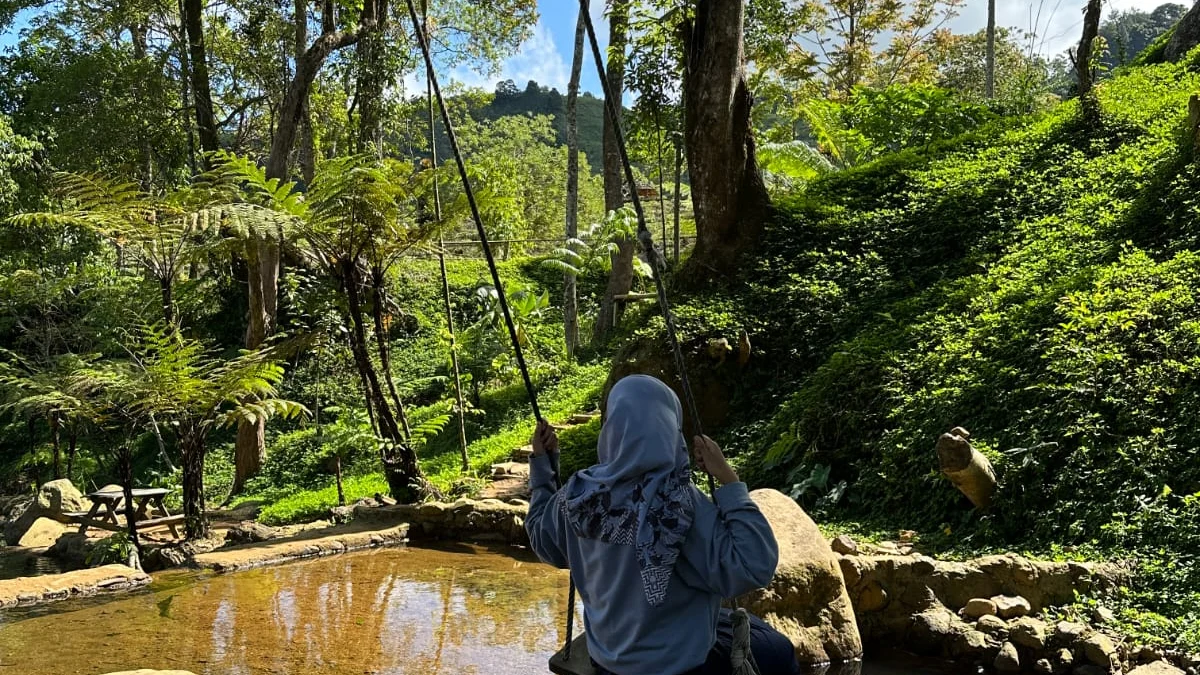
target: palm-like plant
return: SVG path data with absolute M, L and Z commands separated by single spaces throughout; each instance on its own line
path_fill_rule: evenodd
M 183 459 L 183 497 L 185 522 L 189 539 L 208 535 L 203 478 L 208 436 L 216 428 L 278 417 L 298 417 L 309 412 L 301 404 L 280 399 L 275 389 L 285 373 L 281 364 L 288 354 L 283 346 L 245 352 L 231 360 L 222 360 L 198 341 L 184 338 L 160 324 L 142 328 L 128 360 L 80 370 L 72 377 L 71 389 L 77 396 L 91 398 L 100 425 L 126 429 L 131 435 L 145 426 L 152 415 L 167 422 L 176 435 Z
M 204 190 L 185 188 L 158 195 L 146 193 L 134 183 L 114 181 L 97 175 L 58 173 L 54 179 L 54 192 L 64 207 L 61 211 L 20 214 L 9 219 L 10 223 L 21 226 L 43 226 L 76 227 L 99 234 L 110 241 L 122 257 L 127 251 L 158 285 L 161 293 L 163 318 L 167 325 L 174 327 L 177 321 L 174 297 L 175 284 L 186 265 L 206 253 L 209 247 L 219 242 L 217 221 L 209 218 L 203 207 L 211 198 Z
M 65 477 L 70 478 L 73 472 L 78 430 L 91 416 L 88 401 L 77 396 L 69 390 L 69 379 L 73 373 L 91 364 L 95 357 L 67 354 L 57 357 L 49 367 L 39 369 L 17 355 L 5 350 L 0 351 L 0 388 L 5 396 L 0 410 L 20 417 L 43 420 L 49 428 L 53 455 L 53 470 L 55 480 L 64 477 L 61 459 L 61 434 L 64 430 L 69 438 Z
M 290 187 L 271 180 L 246 161 L 226 161 L 221 164 L 224 180 L 250 195 L 237 213 L 248 221 L 265 213 L 294 227 L 300 256 L 330 274 L 344 300 L 351 350 L 364 388 L 370 421 L 382 441 L 381 458 L 394 496 L 406 501 L 434 491 L 422 476 L 413 448 L 404 409 L 391 374 L 389 345 L 387 338 L 388 311 L 387 280 L 393 265 L 416 247 L 427 245 L 436 235 L 440 222 L 418 217 L 417 202 L 431 190 L 434 169 L 413 173 L 409 166 L 362 156 L 328 160 L 320 165 L 302 200 L 295 196 Z M 371 354 L 369 332 L 374 334 L 378 369 Z M 370 313 L 370 331 L 365 317 Z

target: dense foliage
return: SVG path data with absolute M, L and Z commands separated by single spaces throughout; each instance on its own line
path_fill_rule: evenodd
M 1190 63 L 1133 70 L 1101 86 L 1102 126 L 1083 126 L 1073 102 L 1019 127 L 999 121 L 948 142 L 913 148 L 819 180 L 783 203 L 758 257 L 733 293 L 696 298 L 678 311 L 694 342 L 746 328 L 758 355 L 740 381 L 735 427 L 728 436 L 746 446 L 740 462 L 751 479 L 815 498 L 827 512 L 940 534 L 945 545 L 1082 545 L 1143 551 L 1161 579 L 1196 569 L 1193 494 L 1200 494 L 1199 438 L 1194 421 L 1200 402 L 1200 296 L 1200 251 L 1194 197 L 1199 177 L 1185 124 L 1188 98 L 1200 80 Z M 937 470 L 932 442 L 957 424 L 971 429 L 973 441 L 994 463 L 1002 485 L 993 510 L 977 516 Z M 1164 637 L 1200 608 L 1195 590 L 1172 582 L 1173 593 L 1143 593 L 1138 606 L 1181 618 L 1156 631 Z

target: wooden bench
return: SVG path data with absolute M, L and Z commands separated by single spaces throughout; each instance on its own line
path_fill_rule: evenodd
M 178 524 L 184 522 L 185 517 L 181 514 L 170 515 L 136 521 L 136 525 L 139 530 L 146 527 L 161 525 L 166 525 L 175 538 L 179 538 L 179 533 L 177 527 Z

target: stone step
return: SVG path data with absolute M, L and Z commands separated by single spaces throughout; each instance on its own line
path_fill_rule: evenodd
M 569 419 L 570 425 L 584 425 L 601 416 L 599 412 L 590 412 L 588 413 L 579 413 L 572 415 Z
M 530 494 L 527 479 L 514 476 L 507 476 L 496 480 L 485 488 L 480 494 L 480 499 L 498 499 L 504 501 L 515 499 L 528 500 Z
M 528 478 L 530 469 L 528 463 L 520 462 L 506 462 L 492 465 L 492 471 L 493 477 L 497 479 L 505 477 L 519 477 L 524 479 Z
M 511 454 L 511 458 L 513 462 L 521 462 L 528 463 L 533 453 L 533 449 L 532 445 L 527 445 L 520 448 L 514 449 Z

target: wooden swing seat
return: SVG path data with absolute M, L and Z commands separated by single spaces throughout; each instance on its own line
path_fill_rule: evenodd
M 570 651 L 570 658 L 566 657 L 566 648 L 562 649 L 551 657 L 549 664 L 550 671 L 558 675 L 596 675 L 596 670 L 591 661 L 587 646 L 586 634 L 581 634 L 572 641 Z

